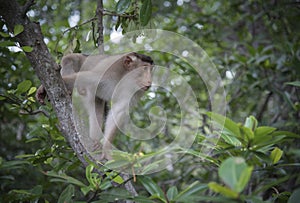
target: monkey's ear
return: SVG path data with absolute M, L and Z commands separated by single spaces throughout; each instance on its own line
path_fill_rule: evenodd
M 124 58 L 123 63 L 123 67 L 127 70 L 132 70 L 134 68 L 134 64 L 133 63 L 136 59 L 136 57 L 132 55 L 126 55 Z

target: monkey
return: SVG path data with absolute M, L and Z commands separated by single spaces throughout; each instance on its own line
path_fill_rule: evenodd
M 90 56 L 76 53 L 67 55 L 62 58 L 61 65 L 61 74 L 68 91 L 71 95 L 73 88 L 77 89 L 79 94 L 84 98 L 83 102 L 84 106 L 88 113 L 89 121 L 89 135 L 92 140 L 96 142 L 100 142 L 101 130 L 102 126 L 105 102 L 111 102 L 112 105 L 105 122 L 102 149 L 102 154 L 101 159 L 105 159 L 109 160 L 112 158 L 109 152 L 112 148 L 112 143 L 118 129 L 118 125 L 122 124 L 122 120 L 124 117 L 124 110 L 128 104 L 134 105 L 143 94 L 151 87 L 152 81 L 152 72 L 154 65 L 152 58 L 146 55 L 141 54 L 134 52 L 126 54 L 110 56 L 104 55 L 94 55 Z M 37 100 L 43 104 L 45 90 L 41 86 L 36 93 Z

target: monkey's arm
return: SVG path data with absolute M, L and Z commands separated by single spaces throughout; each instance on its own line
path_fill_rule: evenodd
M 64 81 L 67 88 L 69 94 L 73 94 L 72 93 L 74 86 L 77 76 L 77 73 L 73 73 L 75 74 L 67 75 L 62 77 Z
M 40 85 L 36 92 L 36 96 L 35 94 L 36 99 L 40 104 L 44 105 L 46 104 L 45 102 L 46 96 L 47 98 L 47 93 L 45 89 L 42 85 Z M 76 80 L 76 76 L 72 75 L 68 76 L 64 76 L 63 79 L 67 88 L 69 94 L 71 94 L 73 89 L 75 80 Z

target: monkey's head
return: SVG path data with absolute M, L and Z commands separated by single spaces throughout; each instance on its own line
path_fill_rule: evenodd
M 133 76 L 136 83 L 134 84 L 137 84 L 141 90 L 146 91 L 151 87 L 152 79 L 152 72 L 154 65 L 152 58 L 146 55 L 141 54 L 134 52 L 132 52 L 125 56 L 124 57 L 123 61 L 123 65 L 125 69 L 128 73 L 130 72 Z

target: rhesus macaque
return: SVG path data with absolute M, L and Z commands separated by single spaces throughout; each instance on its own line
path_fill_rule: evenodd
M 71 94 L 74 87 L 84 99 L 83 101 L 84 107 L 87 111 L 89 119 L 89 136 L 94 142 L 99 143 L 100 141 L 103 118 L 104 101 L 111 101 L 112 105 L 107 117 L 104 130 L 104 139 L 102 149 L 102 158 L 111 159 L 109 152 L 112 148 L 112 142 L 119 126 L 122 122 L 124 115 L 124 110 L 127 109 L 128 105 L 136 102 L 151 85 L 152 81 L 151 73 L 153 68 L 153 60 L 148 56 L 133 52 L 128 54 L 111 56 L 100 55 L 90 56 L 79 54 L 71 54 L 63 57 L 61 64 L 61 74 L 68 90 Z M 36 98 L 42 103 L 44 103 L 44 90 L 41 86 L 37 92 Z

